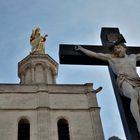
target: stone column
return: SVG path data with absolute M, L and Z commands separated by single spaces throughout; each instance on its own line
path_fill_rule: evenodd
M 35 66 L 33 64 L 31 67 L 31 79 L 32 81 L 30 82 L 34 83 L 35 79 Z

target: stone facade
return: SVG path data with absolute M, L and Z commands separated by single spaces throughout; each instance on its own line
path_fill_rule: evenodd
M 18 124 L 21 119 L 25 119 L 29 121 L 30 125 L 30 140 L 58 140 L 58 129 L 57 124 L 58 120 L 63 119 L 68 120 L 69 128 L 70 140 L 104 140 L 103 131 L 100 118 L 100 109 L 97 103 L 96 94 L 93 89 L 93 85 L 89 83 L 82 85 L 69 85 L 55 84 L 55 79 L 57 75 L 57 64 L 50 56 L 46 55 L 32 55 L 32 54 L 23 59 L 19 64 L 19 76 L 21 80 L 20 84 L 0 84 L 0 140 L 18 140 Z M 42 77 L 41 73 L 37 77 L 38 72 L 44 72 Z M 37 81 L 35 77 L 39 78 Z

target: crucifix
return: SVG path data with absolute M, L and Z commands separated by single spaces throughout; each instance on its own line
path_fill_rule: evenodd
M 118 28 L 102 28 L 101 33 L 101 38 L 103 46 L 81 45 L 74 45 L 60 44 L 60 53 L 59 51 L 60 59 L 60 63 L 63 64 L 74 64 L 95 65 L 106 65 L 108 66 L 115 94 L 119 110 L 127 140 L 140 140 L 140 113 L 139 109 L 140 107 L 139 103 L 140 85 L 140 79 L 136 71 L 136 65 L 140 67 L 140 48 L 136 47 L 126 47 L 124 43 L 126 43 L 126 42 L 122 34 L 121 35 Z

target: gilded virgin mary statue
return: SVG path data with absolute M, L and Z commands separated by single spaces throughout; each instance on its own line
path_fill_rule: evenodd
M 30 43 L 32 47 L 32 53 L 35 54 L 45 54 L 45 45 L 46 37 L 49 35 L 46 34 L 45 36 L 41 36 L 40 32 L 40 28 L 36 27 L 38 28 L 33 29 L 32 32 L 31 36 L 30 37 Z

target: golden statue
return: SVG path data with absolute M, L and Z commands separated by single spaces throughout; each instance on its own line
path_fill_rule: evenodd
M 32 53 L 39 54 L 45 54 L 45 50 L 44 46 L 46 39 L 46 37 L 49 35 L 46 34 L 45 36 L 41 36 L 40 33 L 40 28 L 36 27 L 38 28 L 33 29 L 32 32 L 31 36 L 30 37 L 30 43 L 32 47 Z

